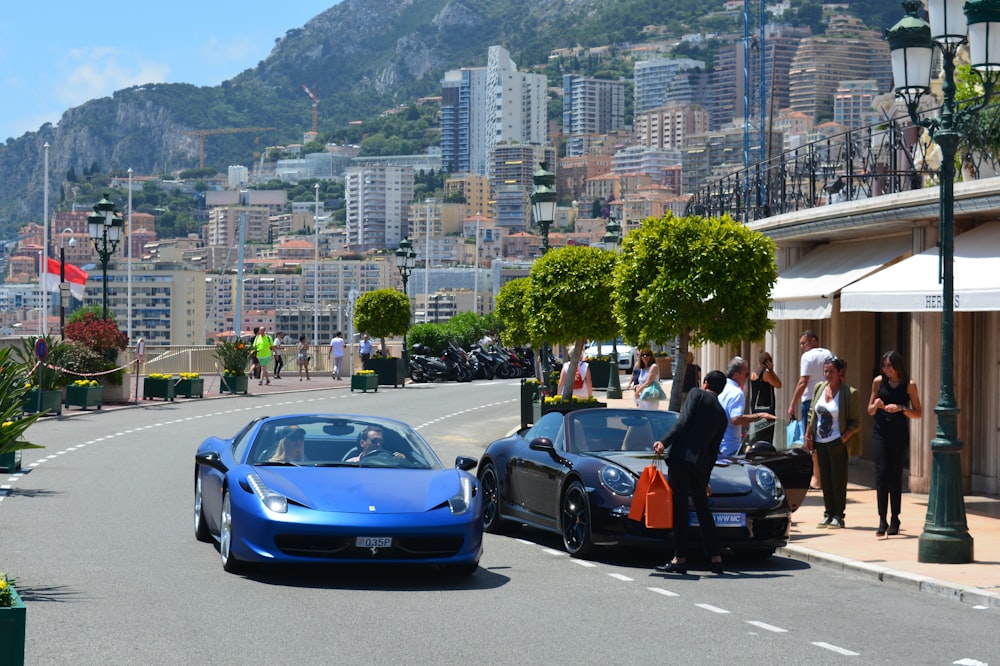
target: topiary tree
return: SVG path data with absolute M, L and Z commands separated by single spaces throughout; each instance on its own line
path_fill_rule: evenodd
M 727 344 L 759 339 L 774 326 L 768 317 L 771 291 L 777 279 L 777 270 L 774 259 L 775 244 L 768 237 L 736 222 L 731 218 L 676 217 L 669 213 L 665 217 L 645 219 L 641 227 L 626 236 L 614 273 L 615 293 L 613 311 L 625 338 L 630 341 L 664 343 L 677 336 L 680 364 L 677 376 L 684 377 L 684 361 L 689 345 L 705 342 Z M 681 382 L 674 381 L 669 409 L 679 410 Z
M 538 340 L 532 340 L 526 313 L 527 292 L 530 284 L 530 278 L 518 278 L 505 283 L 497 293 L 494 314 L 500 324 L 500 329 L 498 333 L 501 343 L 507 346 L 523 346 L 530 345 Z
M 366 292 L 360 296 L 355 305 L 354 325 L 356 330 L 367 332 L 371 335 L 380 339 L 382 356 L 388 356 L 385 337 L 396 335 L 405 335 L 409 329 L 411 320 L 411 310 L 408 296 L 394 289 L 382 289 Z
M 594 247 L 568 246 L 548 252 L 536 260 L 532 267 L 526 292 L 524 316 L 531 339 L 552 343 L 573 344 L 567 375 L 573 377 L 581 357 L 587 339 L 604 339 L 618 335 L 618 326 L 612 316 L 612 302 L 615 296 L 611 279 L 616 261 L 616 253 Z M 566 382 L 562 392 L 563 399 L 567 401 L 572 397 L 572 382 Z

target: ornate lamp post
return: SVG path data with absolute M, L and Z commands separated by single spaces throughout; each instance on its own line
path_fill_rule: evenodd
M 404 238 L 400 242 L 399 246 L 395 253 L 396 257 L 396 264 L 403 282 L 403 290 L 408 298 L 407 287 L 409 278 L 415 266 L 416 253 L 412 248 L 412 243 L 408 238 Z M 401 355 L 404 363 L 404 367 L 408 370 L 408 361 L 407 336 L 404 332 L 403 341 L 403 349 Z
M 902 3 L 907 15 L 887 32 L 891 53 L 896 95 L 904 100 L 913 122 L 926 128 L 943 153 L 940 170 L 939 281 L 942 285 L 941 362 L 940 398 L 935 410 L 937 417 L 936 437 L 930 443 L 933 460 L 926 521 L 918 545 L 918 560 L 922 562 L 964 563 L 973 562 L 973 540 L 968 531 L 963 494 L 960 454 L 963 446 L 957 435 L 958 408 L 953 391 L 954 367 L 954 196 L 955 158 L 961 133 L 992 95 L 1000 67 L 1000 4 L 995 0 L 928 0 L 929 25 L 918 16 L 922 3 L 918 0 L 907 0 Z M 984 86 L 985 97 L 974 105 L 958 109 L 955 96 L 955 57 L 959 47 L 969 42 L 971 63 Z M 939 118 L 920 118 L 917 111 L 920 98 L 929 92 L 932 57 L 935 46 L 941 51 L 944 75 L 942 108 Z
M 64 329 L 65 323 L 65 309 L 67 294 L 69 288 L 65 279 L 65 256 L 66 236 L 73 233 L 72 228 L 64 228 L 62 235 L 60 249 L 60 284 L 59 288 L 60 310 L 60 335 L 65 339 Z M 69 243 L 70 247 L 75 247 L 76 243 L 76 239 L 70 236 Z
M 609 376 L 609 381 L 606 395 L 607 399 L 622 399 L 622 390 L 620 386 L 620 382 L 618 362 L 617 339 L 617 334 L 612 340 L 612 367 Z M 616 252 L 621 241 L 621 235 L 622 227 L 616 220 L 613 215 L 609 215 L 608 222 L 606 226 L 606 232 L 602 239 L 605 249 L 612 252 Z
M 554 220 L 558 196 L 554 188 L 555 182 L 555 174 L 548 170 L 548 163 L 543 161 L 533 175 L 534 190 L 531 197 L 534 220 L 541 230 L 542 238 L 542 245 L 541 252 L 543 256 L 549 249 L 548 239 L 549 229 Z M 550 369 L 548 361 L 549 356 L 547 343 L 543 342 L 541 349 L 541 365 L 546 383 Z
M 108 319 L 108 280 L 107 271 L 111 256 L 115 251 L 122 238 L 122 233 L 124 226 L 124 220 L 120 213 L 115 209 L 115 205 L 107 199 L 107 193 L 93 208 L 95 212 L 88 216 L 88 226 L 89 234 L 100 259 L 102 268 L 103 312 L 103 319 Z

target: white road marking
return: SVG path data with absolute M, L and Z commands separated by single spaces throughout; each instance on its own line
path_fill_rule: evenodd
M 847 649 L 823 642 L 813 642 L 812 644 L 818 647 L 832 651 L 845 656 L 859 656 L 859 653 L 854 652 Z
M 654 587 L 647 587 L 647 589 L 653 592 L 664 596 L 671 597 L 676 597 L 680 596 L 679 594 L 662 588 Z
M 614 573 L 609 573 L 608 576 L 624 582 L 631 582 L 635 580 L 629 577 L 622 574 Z
M 696 606 L 715 613 L 720 614 L 729 614 L 730 611 L 708 604 L 695 604 Z
M 597 565 L 591 562 L 590 562 L 573 558 L 569 560 L 576 564 L 585 568 L 595 568 Z
M 555 556 L 562 556 L 566 554 L 562 551 L 559 551 L 554 549 L 548 548 L 543 548 L 542 550 L 546 553 Z
M 953 662 L 953 664 L 963 666 L 988 666 L 988 662 L 984 662 L 970 658 L 966 658 Z
M 762 629 L 773 632 L 778 633 L 787 633 L 787 630 L 776 626 L 759 621 L 748 620 L 747 623 Z

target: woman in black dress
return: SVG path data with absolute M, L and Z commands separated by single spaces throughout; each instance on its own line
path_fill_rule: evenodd
M 897 351 L 888 351 L 881 357 L 881 373 L 874 378 L 868 405 L 868 414 L 874 416 L 873 443 L 879 523 L 876 536 L 897 535 L 900 529 L 899 513 L 901 504 L 902 474 L 909 443 L 909 419 L 918 419 L 923 415 L 916 384 L 904 369 L 902 356 Z M 891 520 L 887 523 L 887 512 L 891 508 Z

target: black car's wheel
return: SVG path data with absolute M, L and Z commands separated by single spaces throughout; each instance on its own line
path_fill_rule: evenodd
M 194 532 L 197 540 L 203 542 L 210 542 L 213 540 L 210 532 L 205 520 L 202 498 L 202 489 L 201 476 L 196 471 L 195 484 L 194 509 Z
M 738 549 L 734 551 L 737 557 L 743 560 L 750 561 L 762 561 L 768 559 L 774 554 L 775 549 Z
M 561 518 L 560 527 L 565 548 L 571 556 L 582 558 L 589 556 L 593 551 L 595 547 L 592 540 L 589 502 L 585 488 L 579 481 L 572 481 L 566 488 L 563 494 L 560 508 Z
M 222 507 L 220 525 L 220 554 L 222 563 L 224 570 L 230 573 L 239 573 L 242 569 L 244 565 L 231 553 L 233 534 L 233 530 L 230 495 L 228 489 L 224 493 Z
M 500 515 L 499 481 L 496 469 L 492 463 L 487 463 L 484 467 L 479 478 L 484 498 L 483 502 L 484 530 L 489 533 L 509 533 L 514 531 L 520 526 L 503 519 Z

